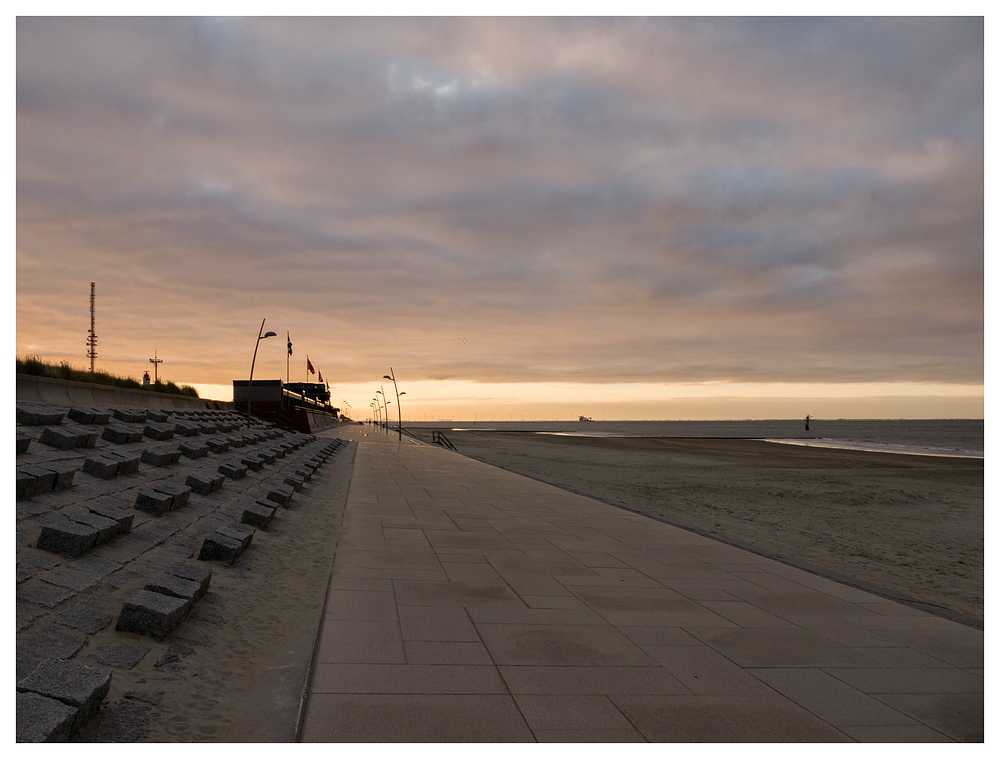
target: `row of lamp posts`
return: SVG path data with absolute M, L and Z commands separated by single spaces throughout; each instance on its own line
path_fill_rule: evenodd
M 384 390 L 381 385 L 372 401 L 371 406 L 378 426 L 388 430 L 388 413 L 387 405 L 393 402 L 385 397 Z M 400 396 L 407 394 L 404 392 L 399 392 L 392 367 L 390 367 L 390 374 L 383 377 L 393 382 L 396 397 L 397 413 L 397 429 L 400 442 L 401 440 L 401 415 Z

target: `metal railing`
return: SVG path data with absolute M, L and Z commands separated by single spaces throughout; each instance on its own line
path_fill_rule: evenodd
M 443 446 L 454 451 L 458 451 L 455 447 L 443 432 L 435 429 L 432 433 L 432 443 Z

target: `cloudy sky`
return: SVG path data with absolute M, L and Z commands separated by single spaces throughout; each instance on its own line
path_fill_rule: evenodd
M 139 377 L 156 350 L 163 375 L 178 382 L 222 386 L 247 375 L 261 318 L 281 337 L 260 343 L 255 378 L 285 377 L 285 331 L 293 340 L 292 381 L 304 379 L 306 354 L 358 417 L 391 364 L 415 416 L 588 414 L 624 418 L 784 415 L 982 416 L 984 368 L 984 27 L 981 19 L 21 19 L 17 19 L 16 352 L 85 366 L 89 282 L 97 281 L 99 368 Z

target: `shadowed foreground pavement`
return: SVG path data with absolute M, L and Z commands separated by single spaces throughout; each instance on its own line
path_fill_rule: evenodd
M 668 525 L 421 443 L 353 426 L 338 433 L 359 443 L 302 730 L 304 741 L 912 741 L 983 740 L 983 633 Z

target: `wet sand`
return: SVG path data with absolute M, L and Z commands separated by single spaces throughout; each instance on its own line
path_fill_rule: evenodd
M 984 598 L 984 460 L 947 458 L 795 447 L 754 440 L 597 438 L 543 435 L 515 432 L 446 432 L 460 453 L 490 464 L 654 516 L 838 580 L 848 582 L 982 628 Z M 430 442 L 431 430 L 413 429 L 417 436 Z

